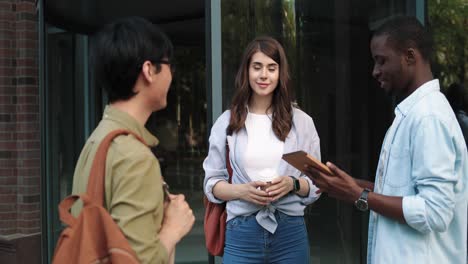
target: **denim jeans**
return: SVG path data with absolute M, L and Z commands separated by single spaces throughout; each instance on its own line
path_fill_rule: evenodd
M 297 264 L 307 264 L 310 262 L 308 237 L 303 216 L 289 216 L 276 210 L 275 216 L 278 223 L 278 227 L 273 235 L 259 225 L 256 220 L 255 215 L 237 217 L 227 222 L 225 246 L 223 260 L 223 264 L 232 264 L 253 263 L 257 264 L 266 263 Z

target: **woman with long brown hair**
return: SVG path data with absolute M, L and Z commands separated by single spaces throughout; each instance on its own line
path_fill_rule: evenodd
M 291 91 L 288 64 L 284 50 L 278 41 L 270 37 L 257 37 L 246 47 L 235 81 L 236 90 L 230 109 L 222 114 L 215 123 L 211 131 L 209 153 L 203 165 L 205 171 L 204 190 L 209 200 L 218 203 L 227 201 L 227 227 L 223 263 L 309 263 L 309 243 L 303 216 L 305 206 L 318 199 L 317 189 L 307 177 L 280 158 L 285 153 L 303 150 L 320 159 L 320 143 L 312 118 L 292 105 Z M 226 143 L 229 147 L 229 159 L 233 169 L 232 184 L 228 183 L 228 175 L 226 167 Z

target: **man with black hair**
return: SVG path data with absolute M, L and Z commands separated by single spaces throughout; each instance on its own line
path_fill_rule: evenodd
M 154 146 L 159 142 L 144 126 L 151 114 L 166 107 L 166 97 L 172 80 L 171 61 L 173 53 L 172 44 L 165 34 L 147 20 L 136 17 L 129 17 L 106 25 L 96 36 L 93 49 L 93 66 L 95 67 L 97 87 L 107 90 L 109 102 L 104 111 L 102 119 L 87 141 L 76 165 L 73 182 L 73 194 L 86 192 L 89 173 L 98 147 L 103 139 L 112 131 L 120 129 L 129 130 L 142 138 L 150 146 Z M 149 148 L 132 135 L 122 135 L 114 139 L 109 149 L 106 162 L 105 189 L 105 207 L 119 226 L 135 252 L 141 263 L 173 263 L 176 244 L 191 230 L 194 222 L 194 216 L 183 195 L 168 195 L 169 202 L 165 202 L 162 177 L 158 161 Z M 73 214 L 78 215 L 81 205 L 76 205 L 73 209 Z
M 375 31 L 371 41 L 371 51 L 374 62 L 373 74 L 382 89 L 397 99 L 398 104 L 395 109 L 395 118 L 384 139 L 377 169 L 375 184 L 367 181 L 355 179 L 330 162 L 326 164 L 333 171 L 333 176 L 326 175 L 312 168 L 308 168 L 308 174 L 322 193 L 326 192 L 332 197 L 354 204 L 361 211 L 372 210 L 369 223 L 367 263 L 465 263 L 467 254 L 467 204 L 468 166 L 467 149 L 460 127 L 448 102 L 440 90 L 438 80 L 433 78 L 429 61 L 431 48 L 430 36 L 418 20 L 412 17 L 397 17 L 388 21 Z

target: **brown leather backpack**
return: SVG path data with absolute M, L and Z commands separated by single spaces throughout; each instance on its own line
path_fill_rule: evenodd
M 227 216 L 226 207 L 226 201 L 220 204 L 211 202 L 208 199 L 205 194 L 203 202 L 205 207 L 204 224 L 205 244 L 208 251 L 210 255 L 217 256 L 223 256 L 224 250 L 225 239 L 226 225 Z M 231 183 L 233 171 L 230 163 L 229 152 L 229 145 L 226 139 L 226 165 L 229 177 L 228 182 Z
M 116 130 L 107 135 L 99 146 L 94 160 L 91 169 L 86 192 L 81 194 L 68 196 L 60 203 L 59 208 L 60 220 L 67 226 L 60 235 L 55 251 L 52 264 L 81 264 L 87 263 L 130 264 L 139 263 L 138 259 L 119 227 L 113 220 L 107 210 L 103 207 L 104 201 L 104 187 L 105 169 L 107 153 L 110 144 L 114 138 L 122 134 L 126 135 L 131 134 L 146 145 L 142 138 L 130 131 L 124 130 Z M 79 198 L 83 201 L 83 207 L 77 219 L 71 215 L 70 210 L 72 206 Z

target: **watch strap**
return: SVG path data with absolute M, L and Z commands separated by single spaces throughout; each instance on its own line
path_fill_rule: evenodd
M 356 208 L 361 211 L 366 211 L 369 209 L 368 206 L 368 194 L 372 191 L 369 189 L 365 188 L 361 193 L 360 197 L 354 203 Z
M 369 192 L 371 192 L 371 190 L 367 188 L 363 188 L 365 189 L 363 190 L 359 199 L 367 201 L 368 199 Z
M 288 176 L 291 177 L 293 180 L 293 192 L 298 192 L 300 189 L 300 181 L 296 178 L 293 176 Z

